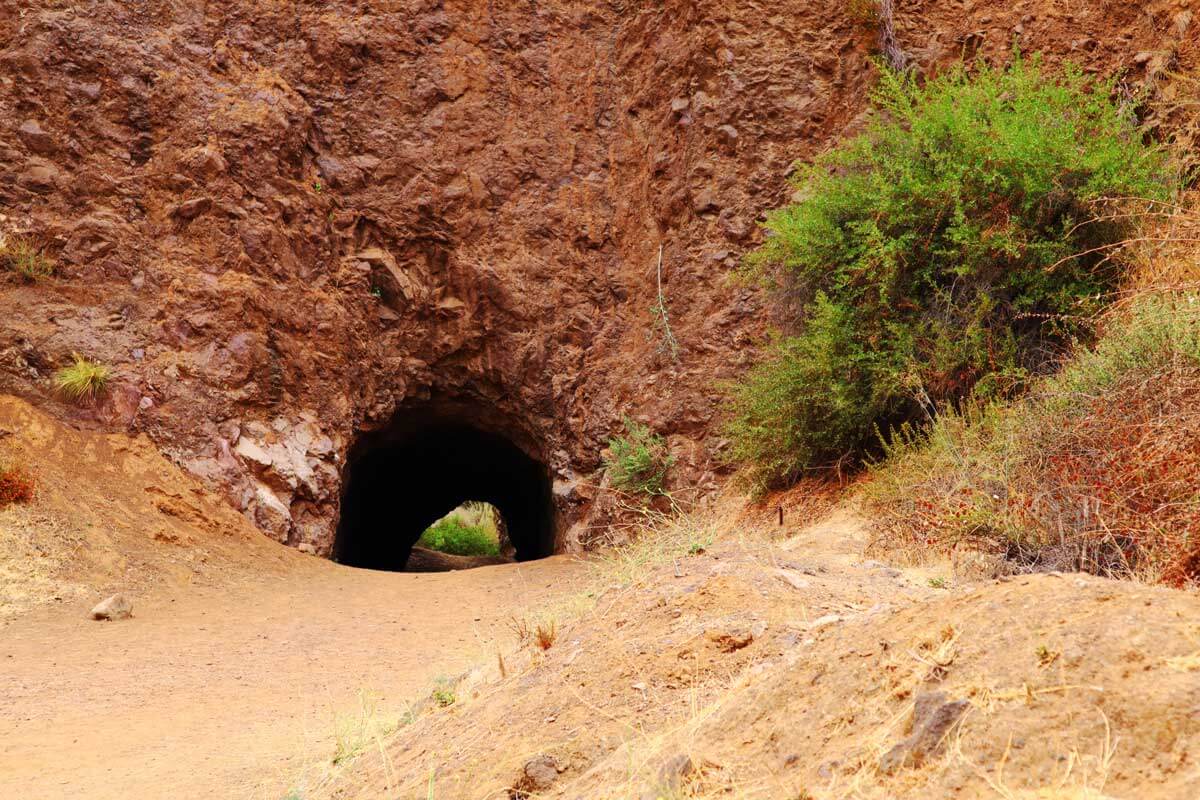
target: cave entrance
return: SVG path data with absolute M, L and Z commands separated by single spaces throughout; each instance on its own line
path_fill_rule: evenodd
M 470 500 L 491 504 L 503 519 L 503 527 L 519 562 L 551 556 L 555 545 L 555 519 L 549 469 L 495 426 L 488 426 L 462 410 L 451 413 L 421 410 L 400 412 L 382 431 L 363 434 L 351 449 L 344 471 L 341 512 L 333 552 L 334 560 L 350 566 L 391 571 L 404 571 L 415 544 L 425 531 Z

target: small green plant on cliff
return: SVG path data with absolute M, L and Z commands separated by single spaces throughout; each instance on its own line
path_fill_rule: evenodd
M 1074 66 L 1051 76 L 1037 60 L 1017 56 L 1010 68 L 955 67 L 923 84 L 885 71 L 874 97 L 876 113 L 867 130 L 800 170 L 795 180 L 802 200 L 769 215 L 767 243 L 748 261 L 749 272 L 773 286 L 798 312 L 790 324 L 796 333 L 775 337 L 760 364 L 731 389 L 728 429 L 733 455 L 757 488 L 774 488 L 791 483 L 807 470 L 861 457 L 881 429 L 931 419 L 943 405 L 973 395 L 998 398 L 1020 389 L 1030 375 L 1047 370 L 1064 346 L 1087 332 L 1085 325 L 1120 277 L 1115 252 L 1131 234 L 1135 218 L 1128 197 L 1162 201 L 1171 191 L 1162 150 L 1145 144 L 1129 116 L 1111 101 L 1112 85 L 1092 83 Z
M 65 398 L 76 403 L 84 403 L 92 401 L 105 393 L 111 374 L 110 368 L 102 364 L 90 361 L 76 353 L 73 357 L 73 363 L 58 370 L 54 376 L 54 384 L 57 391 Z
M 455 692 L 448 686 L 442 686 L 433 690 L 431 694 L 431 698 L 438 707 L 445 708 L 454 705 L 457 700 Z
M 0 236 L 0 266 L 16 273 L 26 280 L 32 282 L 51 277 L 54 272 L 54 263 L 41 252 L 28 238 L 11 235 L 6 237 Z
M 674 457 L 670 455 L 665 439 L 651 431 L 649 427 L 638 423 L 627 417 L 624 421 L 625 434 L 610 438 L 608 442 L 608 453 L 604 459 L 612 486 L 618 490 L 654 496 L 664 494 L 666 475 L 674 463 Z

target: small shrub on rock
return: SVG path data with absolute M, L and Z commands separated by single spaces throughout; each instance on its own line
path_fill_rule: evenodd
M 1091 82 L 1076 67 L 1051 77 L 1037 61 L 1018 57 L 1008 69 L 957 67 L 922 84 L 886 72 L 874 99 L 877 113 L 865 131 L 798 172 L 798 201 L 769 215 L 767 243 L 749 260 L 750 271 L 773 285 L 795 311 L 793 335 L 776 337 L 760 364 L 732 389 L 728 429 L 734 456 L 758 488 L 776 488 L 792 482 L 805 470 L 860 456 L 875 438 L 875 431 L 926 418 L 972 394 L 982 398 L 1007 396 L 1054 363 L 1064 346 L 1087 332 L 1084 326 L 1120 277 L 1113 251 L 1133 230 L 1127 198 L 1165 199 L 1171 190 L 1161 149 L 1145 145 L 1130 117 L 1110 100 L 1112 86 Z
M 649 427 L 626 418 L 624 422 L 625 434 L 611 438 L 608 443 L 608 452 L 604 460 L 612 486 L 620 491 L 649 495 L 664 495 L 666 476 L 674 462 L 664 438 L 652 432 Z
M 72 364 L 57 371 L 54 376 L 55 389 L 65 398 L 79 404 L 91 402 L 105 393 L 112 371 L 105 365 L 89 360 L 75 353 Z

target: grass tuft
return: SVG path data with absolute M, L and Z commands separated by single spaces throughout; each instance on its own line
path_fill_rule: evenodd
M 0 238 L 0 266 L 16 273 L 29 282 L 34 282 L 53 276 L 55 268 L 54 262 L 43 254 L 28 238 L 13 235 Z
M 89 360 L 76 353 L 73 357 L 73 364 L 58 370 L 54 376 L 54 384 L 57 391 L 69 401 L 81 404 L 94 401 L 106 391 L 111 374 L 109 367 Z
M 557 638 L 557 627 L 555 622 L 551 621 L 544 624 L 539 624 L 536 629 L 535 636 L 536 643 L 541 650 L 549 650 L 554 644 Z

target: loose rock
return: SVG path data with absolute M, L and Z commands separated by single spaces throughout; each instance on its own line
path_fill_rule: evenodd
M 971 706 L 968 700 L 948 701 L 946 694 L 942 692 L 933 692 L 920 695 L 915 699 L 910 736 L 887 752 L 880 760 L 880 770 L 887 774 L 906 767 L 918 767 L 941 751 L 946 737 Z
M 551 788 L 557 780 L 562 769 L 551 755 L 542 754 L 525 763 L 520 777 L 510 792 L 511 800 L 522 800 L 529 797 L 531 792 L 543 792 Z
M 172 215 L 183 220 L 191 220 L 208 211 L 212 206 L 212 200 L 208 197 L 202 197 L 186 201 L 173 208 Z
M 46 155 L 53 153 L 57 148 L 53 139 L 41 126 L 36 120 L 27 120 L 20 125 L 17 132 L 20 139 L 31 151 L 39 154 Z
M 119 593 L 111 596 L 94 607 L 90 612 L 90 616 L 93 620 L 112 621 L 128 619 L 132 617 L 132 604 L 124 595 Z

